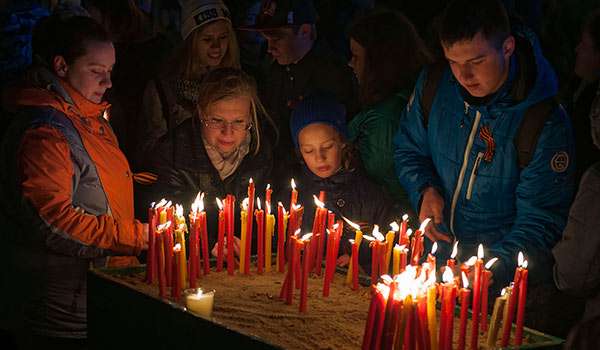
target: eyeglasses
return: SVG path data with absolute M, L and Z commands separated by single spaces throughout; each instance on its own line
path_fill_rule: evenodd
M 222 119 L 214 117 L 209 117 L 207 118 L 201 118 L 201 122 L 202 121 L 206 127 L 217 130 L 226 130 L 227 126 L 231 126 L 232 130 L 240 132 L 242 131 L 251 130 L 252 124 L 245 121 L 238 120 L 231 122 L 226 121 Z

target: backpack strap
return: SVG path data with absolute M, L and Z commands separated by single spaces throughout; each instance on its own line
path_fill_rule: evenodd
M 421 105 L 423 117 L 423 121 L 425 128 L 427 128 L 429 116 L 432 107 L 433 101 L 437 92 L 438 87 L 447 64 L 444 60 L 443 62 L 436 63 L 429 66 L 423 87 L 421 99 Z
M 551 113 L 559 104 L 555 97 L 551 97 L 538 102 L 530 106 L 525 112 L 514 139 L 514 144 L 517 151 L 518 164 L 520 169 L 524 169 L 532 160 L 537 144 L 545 123 L 551 115 Z

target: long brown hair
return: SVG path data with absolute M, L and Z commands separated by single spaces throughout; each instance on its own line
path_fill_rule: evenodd
M 259 116 L 272 126 L 275 125 L 267 113 L 258 96 L 256 83 L 254 79 L 240 69 L 232 68 L 218 68 L 207 73 L 202 80 L 199 90 L 197 107 L 201 117 L 210 105 L 218 101 L 225 99 L 242 96 L 250 97 L 251 103 L 251 115 L 253 127 L 250 130 L 252 138 L 251 147 L 251 151 L 255 155 L 259 152 L 261 141 L 261 125 L 259 122 Z M 273 130 L 278 130 L 274 126 Z
M 432 61 L 423 41 L 418 34 L 414 26 L 403 14 L 392 11 L 378 11 L 357 19 L 350 27 L 349 36 L 364 48 L 366 53 L 364 72 L 360 72 L 364 78 L 359 87 L 360 99 L 363 105 L 370 105 L 385 99 L 403 88 L 411 89 L 422 66 Z

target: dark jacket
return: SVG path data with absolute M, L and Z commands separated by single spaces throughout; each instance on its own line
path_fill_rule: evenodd
M 243 199 L 247 197 L 248 180 L 252 178 L 255 185 L 257 196 L 263 197 L 264 190 L 269 182 L 273 161 L 271 146 L 266 138 L 262 138 L 259 152 L 254 156 L 252 143 L 249 152 L 232 175 L 222 181 L 210 160 L 201 137 L 201 126 L 198 118 L 189 118 L 173 130 L 173 135 L 166 135 L 160 139 L 150 154 L 145 168 L 158 176 L 157 181 L 153 185 L 141 187 L 136 197 L 136 206 L 141 206 L 141 211 L 146 211 L 151 202 L 157 202 L 162 198 L 181 204 L 187 212 L 199 191 L 205 192 L 204 204 L 207 214 L 207 220 L 210 248 L 217 240 L 217 224 L 218 210 L 215 197 L 222 199 L 228 194 L 233 194 L 236 198 L 235 208 L 236 228 L 239 227 L 239 219 L 240 205 Z M 234 232 L 239 238 L 239 229 Z
M 326 192 L 325 207 L 336 214 L 336 220 L 345 217 L 353 222 L 360 224 L 364 234 L 370 235 L 374 224 L 379 225 L 381 232 L 385 235 L 389 228 L 389 224 L 394 220 L 398 220 L 402 213 L 394 211 L 393 203 L 387 194 L 382 191 L 380 187 L 369 180 L 360 168 L 355 168 L 351 170 L 341 170 L 334 175 L 326 179 L 316 176 L 304 165 L 299 166 L 294 169 L 293 176 L 299 193 L 298 198 L 298 203 L 304 206 L 304 212 L 302 224 L 302 233 L 311 232 L 315 213 L 314 195 L 318 197 L 321 190 Z M 350 247 L 348 239 L 354 239 L 355 231 L 348 224 L 344 222 L 344 233 L 340 246 L 340 254 L 350 253 Z M 366 271 L 370 271 L 371 264 L 370 255 L 367 242 L 363 241 L 359 256 L 361 265 Z M 278 197 L 287 210 L 289 206 L 289 178 L 285 178 L 278 187 L 284 190 L 278 192 Z
M 289 128 L 289 119 L 295 104 L 305 96 L 315 91 L 320 91 L 333 93 L 339 101 L 345 105 L 348 116 L 353 116 L 358 110 L 357 87 L 352 72 L 345 62 L 337 58 L 323 42 L 317 41 L 309 52 L 297 63 L 284 66 L 280 65 L 276 62 L 272 62 L 265 73 L 264 84 L 260 88 L 261 99 L 279 129 L 279 144 L 277 148 L 278 154 L 285 155 L 289 160 L 289 155 L 293 154 L 294 149 Z

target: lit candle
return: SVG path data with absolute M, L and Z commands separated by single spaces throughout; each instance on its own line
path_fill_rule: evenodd
M 289 207 L 290 209 L 296 205 L 298 196 L 298 191 L 296 190 L 296 186 L 295 181 L 292 177 L 290 184 L 292 189 L 291 192 L 290 205 Z
M 359 251 L 358 249 L 359 247 L 355 240 L 351 239 L 349 239 L 349 243 L 350 242 L 352 247 L 351 260 L 354 264 L 358 264 L 358 257 Z M 358 290 L 358 269 L 354 269 L 352 272 L 352 289 L 354 290 Z
M 510 294 L 504 315 L 501 343 L 503 347 L 507 346 L 510 340 L 510 336 L 514 314 L 515 309 L 517 302 L 517 297 L 519 293 L 519 290 L 521 278 L 521 265 L 524 259 L 521 251 L 518 255 L 519 263 L 515 271 L 513 283 L 513 287 Z
M 454 270 L 454 269 L 456 265 L 456 261 L 455 259 L 457 254 L 458 244 L 460 242 L 456 241 L 455 240 L 453 247 L 450 257 L 447 261 L 447 266 Z
M 240 273 L 244 273 L 246 260 L 245 258 L 246 252 L 245 245 L 246 247 L 247 233 L 247 227 L 248 205 L 248 198 L 245 198 L 242 202 L 242 209 L 240 213 L 241 232 L 240 243 L 240 260 L 239 269 Z
M 193 290 L 186 290 L 186 298 L 185 296 L 187 310 L 188 310 L 204 318 L 211 319 L 214 301 L 214 290 L 205 292 L 201 289 Z
M 197 279 L 200 275 L 199 266 L 199 255 L 200 257 L 199 248 L 199 241 L 200 237 L 199 232 L 200 228 L 199 225 L 199 221 L 198 204 L 196 200 L 191 204 L 191 210 L 189 216 L 191 226 L 189 244 L 189 258 L 188 260 L 189 272 L 188 276 L 190 288 L 196 288 L 197 283 Z
M 392 272 L 394 276 L 400 273 L 400 258 L 401 250 L 402 250 L 404 246 L 399 246 L 401 245 L 396 244 L 393 249 L 393 267 Z
M 271 205 L 271 201 L 272 191 L 270 184 L 267 184 L 267 186 L 265 192 L 265 206 L 269 206 Z
M 300 240 L 304 246 L 302 277 L 300 296 L 300 300 L 299 311 L 302 313 L 306 313 L 307 309 L 307 295 L 308 281 L 308 277 L 310 266 L 309 266 L 312 259 L 312 250 L 310 250 L 312 233 L 310 233 L 303 236 Z
M 390 285 L 390 290 L 388 294 L 386 309 L 386 314 L 384 323 L 383 340 L 383 349 L 393 349 L 394 344 L 394 340 L 401 314 L 401 309 L 402 305 L 401 298 L 401 294 L 397 287 L 398 281 L 397 279 L 393 279 L 385 274 L 382 278 L 386 284 Z
M 235 268 L 235 251 L 234 246 L 235 242 L 234 237 L 234 230 L 235 200 L 235 196 L 228 194 L 225 199 L 225 228 L 227 240 L 227 269 L 229 275 L 233 275 Z
M 524 318 L 525 311 L 527 290 L 528 274 L 528 261 L 524 260 L 519 263 L 521 269 L 521 273 L 519 291 L 519 298 L 518 302 L 516 323 L 515 338 L 515 345 L 519 346 L 522 345 L 523 336 Z
M 171 200 L 166 204 L 164 212 L 167 222 L 171 223 L 165 230 L 162 235 L 163 239 L 163 248 L 165 259 L 165 265 L 166 285 L 171 287 L 172 279 L 172 274 L 173 240 L 172 229 L 173 225 L 172 214 L 173 209 Z M 162 220 L 162 213 L 161 218 Z
M 492 275 L 492 273 L 490 270 L 493 265 L 499 258 L 492 258 L 486 263 L 482 272 L 481 300 L 481 332 L 485 332 L 488 328 L 487 318 L 488 312 L 488 300 L 489 286 Z
M 267 207 L 266 225 L 265 242 L 265 272 L 271 272 L 272 264 L 272 239 L 274 232 L 275 218 L 273 214 L 271 214 L 271 206 L 270 203 Z
M 473 291 L 472 316 L 471 341 L 470 345 L 472 349 L 477 349 L 478 344 L 479 330 L 479 321 L 481 294 L 481 283 L 483 263 L 483 246 L 480 244 L 478 247 L 478 252 L 477 259 L 474 266 Z
M 158 272 L 157 270 L 159 285 L 159 295 L 161 299 L 166 297 L 166 266 L 164 250 L 164 237 L 170 223 L 171 222 L 167 221 L 163 224 L 159 225 L 156 230 L 157 235 L 156 239 L 158 243 L 157 250 L 157 260 Z M 164 219 L 166 220 L 166 215 Z
M 224 256 L 224 252 L 225 242 L 224 244 L 225 236 L 225 214 L 223 210 L 223 204 L 219 198 L 216 198 L 217 205 L 219 210 L 218 215 L 218 232 L 217 255 L 217 266 L 216 268 L 217 272 L 222 271 L 223 267 Z M 228 265 L 228 273 L 230 269 Z M 228 254 L 229 252 L 229 246 L 228 248 Z M 229 259 L 228 264 L 229 266 Z
M 277 247 L 277 255 L 276 268 L 278 272 L 284 272 L 285 262 L 285 235 L 288 218 L 288 216 L 281 202 L 278 202 L 278 207 L 277 228 L 278 232 Z
M 377 321 L 379 318 L 383 318 L 383 314 L 385 310 L 386 299 L 381 289 L 383 289 L 382 285 L 374 286 L 373 284 L 372 289 L 372 296 L 367 318 L 365 325 L 365 329 L 363 337 L 362 349 L 377 349 L 374 345 L 377 341 Z
M 261 207 L 261 202 L 259 197 L 257 197 L 257 209 L 254 214 L 256 219 L 257 227 L 257 273 L 262 274 L 264 269 L 264 264 L 265 256 L 264 251 L 265 245 L 264 247 L 265 242 L 264 221 L 264 212 Z
M 445 349 L 449 350 L 452 349 L 452 344 L 454 325 L 454 313 L 456 298 L 456 286 L 454 282 L 453 274 L 451 269 L 445 269 L 443 276 L 443 280 L 444 282 L 442 286 L 443 291 L 442 300 L 442 316 L 445 320 L 443 321 L 445 329 L 444 332 L 444 347 L 441 349 Z
M 402 217 L 402 221 L 400 225 L 400 232 L 399 243 L 400 245 L 404 245 L 408 247 L 410 244 L 409 240 L 409 236 L 407 235 L 409 216 L 405 213 Z
M 431 349 L 434 350 L 438 350 L 437 325 L 436 299 L 437 297 L 437 287 L 435 283 L 435 278 L 434 276 L 433 281 L 427 289 L 427 315 L 429 330 Z
M 154 201 L 150 206 L 148 210 L 148 224 L 149 230 L 148 235 L 149 239 L 148 244 L 148 250 L 146 266 L 146 282 L 150 284 L 156 280 L 156 271 L 155 244 L 155 230 L 158 220 L 158 216 Z
M 468 288 L 468 276 L 463 272 L 461 272 L 463 284 L 462 282 L 463 287 L 459 290 L 459 296 L 461 305 L 460 318 L 459 328 L 458 349 L 461 350 L 465 349 L 467 324 L 469 301 L 470 291 Z
M 390 225 L 391 230 L 389 230 L 385 237 L 386 245 L 386 252 L 385 265 L 383 273 L 387 274 L 388 272 L 389 274 L 389 268 L 393 249 L 394 245 L 395 235 L 395 233 L 399 231 L 400 229 L 399 225 L 394 221 Z
M 420 337 L 420 341 L 417 343 L 421 344 L 420 349 L 431 349 L 431 338 L 429 332 L 428 322 L 427 305 L 427 297 L 426 293 L 420 293 L 417 297 L 417 317 L 419 329 Z
M 351 222 L 351 221 L 344 217 L 342 217 L 355 231 L 355 236 L 354 240 L 356 244 L 360 247 L 363 235 L 359 225 L 355 223 Z M 353 265 L 352 260 L 349 261 L 346 279 L 346 284 L 348 284 L 349 285 L 352 281 L 352 273 Z
M 178 301 L 180 296 L 181 290 L 181 282 L 180 275 L 181 271 L 180 267 L 181 261 L 180 257 L 182 254 L 181 248 L 181 244 L 177 243 L 173 248 L 174 257 L 173 272 L 172 277 L 173 275 L 173 280 L 171 286 L 171 297 L 176 301 Z
M 438 247 L 437 242 L 434 242 L 432 246 L 431 250 L 427 257 L 427 262 L 429 263 L 430 269 L 429 273 L 433 274 L 435 277 L 436 271 L 436 259 L 435 254 L 437 250 Z
M 508 296 L 506 287 L 501 291 L 501 296 L 497 297 L 494 304 L 492 315 L 490 322 L 490 326 L 488 332 L 486 344 L 489 349 L 495 348 L 499 329 L 500 329 L 500 323 L 502 320 L 502 316 L 507 298 Z
M 336 247 L 338 238 L 337 224 L 329 226 L 327 230 L 327 245 L 325 271 L 323 290 L 323 296 L 326 297 L 329 295 L 330 284 L 332 280 L 335 273 L 337 254 Z
M 430 218 L 426 218 L 421 224 L 419 229 L 415 233 L 412 243 L 411 252 L 411 264 L 417 266 L 423 254 L 424 247 L 423 243 L 424 239 L 424 233 L 427 226 L 431 220 Z
M 244 247 L 245 251 L 245 256 L 244 271 L 245 275 L 250 273 L 250 261 L 252 240 L 253 228 L 253 220 L 252 215 L 254 212 L 254 199 L 255 187 L 252 179 L 250 177 L 248 187 L 248 212 L 246 232 L 246 238 Z
M 313 264 L 317 275 L 320 276 L 321 274 L 323 255 L 323 250 L 324 246 L 323 241 L 325 231 L 325 227 L 327 218 L 327 209 L 324 208 L 324 203 L 315 196 L 313 194 L 313 199 L 316 206 L 315 211 L 315 216 L 313 222 L 313 229 L 312 233 L 316 242 L 312 246 L 314 257 L 315 259 Z M 311 266 L 311 271 L 313 270 L 313 266 Z M 323 195 L 324 197 L 324 192 L 322 191 Z
M 199 212 L 200 240 L 201 246 L 203 259 L 204 263 L 203 264 L 204 274 L 208 275 L 210 271 L 210 258 L 208 246 L 208 233 L 207 228 L 206 213 L 204 209 L 203 198 L 205 194 L 201 194 L 198 208 Z M 197 251 L 196 259 L 196 263 L 198 263 L 199 257 L 199 252 Z
M 381 257 L 380 254 L 384 253 L 381 248 L 385 246 L 380 244 L 384 239 L 383 235 L 380 233 L 377 225 L 375 224 L 372 232 L 373 236 L 364 235 L 363 238 L 370 241 L 369 246 L 371 249 L 371 283 L 376 284 L 379 278 L 380 274 Z
M 185 282 L 187 279 L 187 267 L 185 241 L 185 232 L 187 232 L 187 227 L 185 219 L 183 215 L 183 208 L 180 204 L 176 204 L 176 214 L 175 218 L 176 222 L 176 228 L 175 232 L 176 238 L 176 243 L 180 243 L 180 250 L 181 252 L 178 259 L 180 260 L 178 264 L 180 272 L 179 271 L 180 285 L 181 287 L 185 286 Z

